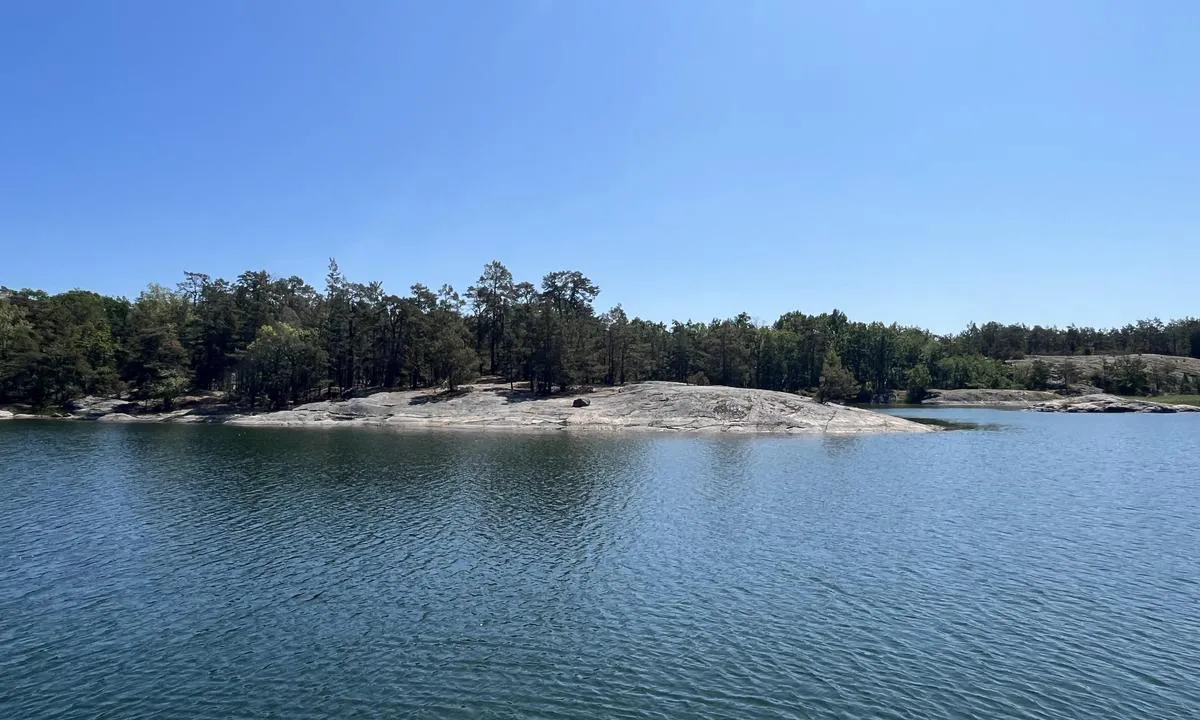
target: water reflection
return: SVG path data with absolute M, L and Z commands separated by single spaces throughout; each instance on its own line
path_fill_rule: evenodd
M 862 442 L 862 438 L 850 435 L 829 435 L 821 438 L 820 443 L 822 448 L 830 458 L 849 457 L 854 454 L 858 446 Z
M 903 708 L 920 717 L 1196 717 L 1200 702 L 1190 668 L 1200 665 L 1193 597 L 1200 504 L 1200 458 L 1193 450 L 1200 419 L 1080 418 L 1010 414 L 1011 432 L 809 438 L 399 433 L 361 429 L 327 431 L 55 424 L 0 427 L 0 617 L 3 717 L 100 717 L 118 707 L 129 715 L 180 717 L 336 717 L 356 715 L 464 717 L 873 717 Z M 994 423 L 999 416 L 976 413 L 969 420 Z

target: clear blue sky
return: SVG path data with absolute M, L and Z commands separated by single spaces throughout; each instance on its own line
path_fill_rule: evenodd
M 465 288 L 494 257 L 530 281 L 556 269 L 581 269 L 601 287 L 600 307 L 615 304 L 652 319 L 708 319 L 744 311 L 768 323 L 783 311 L 844 309 L 853 319 L 899 321 L 951 332 L 974 320 L 1111 325 L 1153 316 L 1200 314 L 1200 2 L 1112 0 L 849 2 L 656 0 L 280 1 L 151 2 L 20 0 L 0 5 L 0 284 L 135 295 L 149 280 L 174 285 L 186 270 L 231 277 L 248 268 L 301 276 L 320 288 L 330 255 L 353 280 L 380 280 L 395 293 L 418 281 Z

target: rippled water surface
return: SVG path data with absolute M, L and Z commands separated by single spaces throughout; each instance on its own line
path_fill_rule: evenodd
M 902 718 L 1200 718 L 1200 416 L 1079 416 L 940 410 L 938 416 L 1000 425 L 985 431 L 851 438 L 694 438 L 653 435 L 599 436 L 321 431 L 9 422 L 0 425 L 0 718 L 243 717 Z

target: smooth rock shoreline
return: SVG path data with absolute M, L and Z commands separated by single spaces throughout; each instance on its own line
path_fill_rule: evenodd
M 1033 405 L 1031 409 L 1040 412 L 1085 413 L 1175 413 L 1200 412 L 1200 407 L 1185 405 L 1161 403 L 1148 400 L 1138 400 L 1106 394 L 1091 394 L 1072 397 L 1066 397 Z
M 587 394 L 588 407 L 574 407 L 574 396 L 535 397 L 526 391 L 509 389 L 507 385 L 476 385 L 459 392 L 434 394 L 426 391 L 386 392 L 344 401 L 310 403 L 290 410 L 230 418 L 228 424 L 246 426 L 314 426 L 366 425 L 402 428 L 553 429 L 582 430 L 648 430 L 668 432 L 798 434 L 849 434 L 883 432 L 929 432 L 931 428 L 908 420 L 871 411 L 830 404 L 783 392 L 663 382 L 648 382 L 598 390 Z
M 325 428 L 351 426 L 369 426 L 401 429 L 450 428 L 493 430 L 559 430 L 602 431 L 640 430 L 692 433 L 793 434 L 855 434 L 889 432 L 931 433 L 935 428 L 905 419 L 864 409 L 817 402 L 812 399 L 783 392 L 664 382 L 647 382 L 601 389 L 585 394 L 588 406 L 575 407 L 576 396 L 534 396 L 527 390 L 511 389 L 505 384 L 468 385 L 452 393 L 427 390 L 374 393 L 366 397 L 309 403 L 287 410 L 249 414 L 238 413 L 228 406 L 200 406 L 163 413 L 133 414 L 128 403 L 95 398 L 77 404 L 71 418 L 116 423 L 216 423 L 237 426 Z
M 1047 391 L 1000 389 L 959 389 L 957 390 L 931 390 L 930 396 L 922 401 L 921 405 L 931 406 L 964 407 L 992 407 L 1029 408 L 1039 403 L 1055 400 L 1062 397 L 1054 392 Z

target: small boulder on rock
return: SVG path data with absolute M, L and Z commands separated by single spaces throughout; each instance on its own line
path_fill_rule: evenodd
M 590 406 L 590 402 L 583 398 L 577 398 L 572 403 L 573 407 L 577 408 L 581 408 Z

